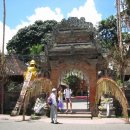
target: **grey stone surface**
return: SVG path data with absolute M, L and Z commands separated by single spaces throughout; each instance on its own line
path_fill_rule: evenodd
M 62 122 L 59 124 L 51 124 L 50 122 L 38 121 L 40 120 L 34 121 L 22 121 L 6 120 L 0 120 L 0 129 L 3 130 L 129 130 L 130 128 L 130 124 L 120 123 L 115 123 L 113 119 L 113 123 L 108 123 L 110 122 L 103 124 L 104 123 L 99 124 L 95 123 L 96 124 L 85 123 L 87 124 L 82 124 L 79 122 L 80 123 L 75 123 L 75 120 L 73 120 L 73 123 L 68 123 Z M 82 120 L 81 121 L 82 123 Z M 88 121 L 89 123 L 89 120 Z

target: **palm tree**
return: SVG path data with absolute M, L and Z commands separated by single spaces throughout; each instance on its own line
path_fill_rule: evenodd
M 2 72 L 3 76 L 2 74 L 3 79 L 1 84 L 2 88 L 1 89 L 2 93 L 1 98 L 1 112 L 3 115 L 4 105 L 3 107 L 4 103 L 4 85 L 5 79 L 4 81 L 5 75 L 5 69 L 4 68 L 5 64 L 4 55 L 4 51 L 5 37 L 5 28 L 6 14 L 6 2 L 7 1 L 3 0 L 3 38 L 2 51 L 1 64 L 3 69 L 0 69 L 4 72 Z
M 30 49 L 30 54 L 33 55 L 38 55 L 43 52 L 44 46 L 39 44 L 35 45 L 33 45 Z
M 7 1 L 3 0 L 3 39 L 2 52 L 3 56 L 4 54 L 4 50 L 5 38 L 5 27 L 6 15 L 6 2 Z
M 122 1 L 120 0 L 116 0 L 117 4 L 117 36 L 118 40 L 119 48 L 116 47 L 116 48 L 112 54 L 113 54 L 113 57 L 115 61 L 115 64 L 117 64 L 116 68 L 118 68 L 119 72 L 118 70 L 120 77 L 121 82 L 122 80 L 122 86 L 124 91 L 124 85 L 125 71 L 128 66 L 128 54 L 127 45 L 122 43 L 124 42 L 122 41 L 126 42 L 125 40 L 125 36 L 126 34 L 128 38 L 128 34 L 127 32 L 123 33 L 122 30 L 122 25 L 121 27 L 122 22 L 121 24 L 123 18 L 127 19 L 125 21 L 125 23 L 127 28 L 129 28 L 130 27 L 129 24 L 129 19 L 128 19 L 130 14 L 128 14 L 128 13 L 130 9 L 130 1 L 128 0 L 124 0 L 123 2 L 125 3 L 126 1 L 126 8 L 123 8 L 123 11 L 121 11 L 121 7 L 120 6 Z M 123 38 L 124 36 L 124 40 Z

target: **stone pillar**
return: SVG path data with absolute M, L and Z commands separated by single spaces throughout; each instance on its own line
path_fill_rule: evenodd
M 58 80 L 59 77 L 57 76 L 59 76 L 58 69 L 53 69 L 51 73 L 51 77 L 50 78 L 54 87 L 57 88 Z
M 96 81 L 97 83 L 96 74 L 96 70 L 94 71 L 92 71 L 90 75 L 91 75 L 90 78 L 90 96 L 89 94 L 90 100 L 90 111 L 91 111 L 93 116 L 95 116 L 96 112 L 96 106 L 95 102 L 96 90 Z

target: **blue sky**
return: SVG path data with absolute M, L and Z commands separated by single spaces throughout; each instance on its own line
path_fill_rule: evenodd
M 101 20 L 106 18 L 110 16 L 111 15 L 115 15 L 116 13 L 115 0 L 6 0 L 6 12 L 7 10 L 6 17 L 6 33 L 5 42 L 6 42 L 14 36 L 20 28 L 27 26 L 34 23 L 37 20 L 48 20 L 53 19 L 59 21 L 61 21 L 61 19 L 70 17 L 72 16 L 80 18 L 81 17 L 85 17 L 86 21 L 92 22 L 94 25 Z M 3 0 L 0 0 L 0 49 L 1 51 L 2 35 L 2 31 L 3 11 Z

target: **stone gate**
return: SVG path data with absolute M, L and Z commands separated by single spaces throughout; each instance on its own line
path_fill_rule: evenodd
M 68 70 L 71 69 L 76 69 L 82 71 L 85 77 L 88 77 L 89 82 L 89 86 L 90 106 L 90 110 L 93 112 L 95 104 L 96 83 L 97 81 L 97 66 L 99 59 L 100 55 L 97 49 L 95 39 L 94 41 L 95 33 L 95 29 L 92 24 L 93 23 L 87 22 L 86 22 L 84 18 L 80 18 L 80 19 L 73 17 L 69 18 L 68 19 L 68 20 L 63 19 L 54 29 L 52 35 L 51 33 L 50 39 L 48 45 L 48 56 L 50 68 L 50 77 L 55 87 L 58 86 L 60 78 L 61 78 L 63 72 Z

